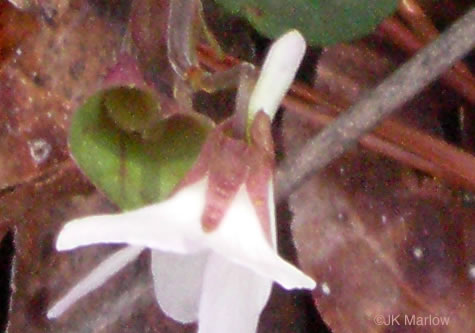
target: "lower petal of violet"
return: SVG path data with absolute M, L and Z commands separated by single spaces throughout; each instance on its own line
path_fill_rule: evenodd
M 244 186 L 242 186 L 236 195 L 230 207 L 226 213 L 220 226 L 217 230 L 207 236 L 208 246 L 215 252 L 219 254 L 235 264 L 241 265 L 264 277 L 277 282 L 286 289 L 300 288 L 311 289 L 315 288 L 315 283 L 312 279 L 297 268 L 281 258 L 265 236 L 255 209 Z M 274 224 L 271 220 L 271 228 Z
M 154 283 L 154 288 L 157 301 L 164 313 L 175 320 L 184 323 L 190 323 L 198 320 L 198 310 L 204 273 L 208 257 L 208 252 L 202 252 L 191 255 L 183 255 L 152 250 L 151 261 L 151 266 Z
M 199 310 L 199 329 L 198 333 L 252 333 L 256 332 L 260 315 L 270 296 L 272 285 L 272 280 L 264 278 L 245 268 L 235 264 L 216 254 L 211 254 L 208 261 L 205 272 Z

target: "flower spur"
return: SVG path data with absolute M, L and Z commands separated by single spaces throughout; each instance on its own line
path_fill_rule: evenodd
M 276 250 L 275 210 L 272 179 L 274 158 L 270 123 L 282 99 L 292 82 L 305 50 L 305 43 L 298 31 L 290 31 L 272 45 L 247 106 L 246 134 L 233 130 L 237 115 L 216 127 L 209 135 L 195 164 L 167 200 L 135 210 L 118 214 L 86 217 L 67 223 L 59 235 L 56 246 L 61 251 L 98 243 L 122 243 L 130 245 L 111 255 L 51 308 L 47 314 L 51 318 L 59 316 L 72 304 L 87 293 L 101 285 L 112 275 L 138 256 L 145 247 L 152 250 L 152 271 L 157 302 L 167 315 L 183 323 L 199 321 L 199 332 L 256 332 L 260 314 L 268 300 L 274 280 L 286 289 L 301 288 L 312 289 L 316 285 L 312 279 L 280 257 Z

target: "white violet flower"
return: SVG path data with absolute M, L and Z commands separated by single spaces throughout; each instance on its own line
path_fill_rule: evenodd
M 85 217 L 67 223 L 60 233 L 56 245 L 59 251 L 69 250 L 82 246 L 103 243 L 124 243 L 130 245 L 112 254 L 52 307 L 48 312 L 48 318 L 58 317 L 80 298 L 98 287 L 147 248 L 152 250 L 152 271 L 157 302 L 167 315 L 183 323 L 198 321 L 200 333 L 216 333 L 229 332 L 244 333 L 256 331 L 260 315 L 269 298 L 273 281 L 288 289 L 300 288 L 313 289 L 316 282 L 279 256 L 276 249 L 275 208 L 272 177 L 274 162 L 274 152 L 270 128 L 271 120 L 291 83 L 305 51 L 305 41 L 298 31 L 293 30 L 284 35 L 272 45 L 249 102 L 250 125 L 248 138 L 235 138 L 229 134 L 232 121 L 225 121 L 210 133 L 195 164 L 173 194 L 167 200 L 135 210 L 118 214 Z

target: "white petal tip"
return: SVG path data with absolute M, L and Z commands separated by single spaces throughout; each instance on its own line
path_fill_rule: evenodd
M 52 309 L 47 312 L 49 313 L 46 313 L 46 318 L 51 319 L 55 319 L 59 316 L 57 316 L 55 311 L 51 311 L 55 309 Z
M 306 43 L 304 38 L 302 34 L 297 30 L 294 29 L 289 31 L 279 38 L 276 42 L 276 44 L 278 43 L 284 45 L 282 46 L 286 48 L 288 47 L 292 47 L 291 52 L 292 50 L 296 51 L 296 54 L 299 54 L 299 57 L 303 57 L 303 55 L 306 49 Z
M 76 248 L 101 242 L 101 235 L 105 232 L 99 226 L 100 221 L 94 216 L 71 221 L 66 224 L 60 232 L 56 241 L 56 249 L 59 251 L 71 250 Z
M 299 274 L 292 279 L 292 281 L 275 281 L 278 283 L 284 288 L 288 290 L 295 289 L 305 289 L 312 290 L 316 287 L 316 283 L 313 279 L 303 273 L 303 272 L 296 270 Z
M 103 240 L 107 240 L 107 236 L 112 228 L 110 222 L 115 215 L 98 215 L 96 216 L 89 216 L 73 220 L 64 225 L 58 236 L 56 243 L 56 249 L 59 251 L 71 250 L 79 247 L 103 242 Z
M 67 300 L 62 299 L 53 305 L 48 311 L 46 315 L 48 319 L 56 319 L 62 315 L 65 311 L 69 309 L 72 304 L 72 303 L 67 301 Z
M 315 281 L 312 278 L 308 277 L 302 282 L 304 282 L 300 288 L 303 289 L 307 289 L 311 290 L 315 289 L 317 285 Z
M 282 100 L 293 81 L 298 68 L 306 51 L 306 43 L 302 35 L 296 30 L 291 30 L 282 36 L 273 43 L 268 53 L 249 103 L 249 110 L 251 118 L 256 113 L 261 110 L 268 114 L 272 120 Z
M 68 241 L 65 241 L 65 237 L 64 236 L 63 238 L 61 233 L 58 237 L 56 244 L 56 250 L 59 251 L 64 251 L 68 250 L 72 248 Z
M 306 289 L 313 290 L 317 285 L 317 284 L 314 279 L 309 276 L 303 272 L 299 270 L 300 274 L 299 285 L 295 288 L 302 289 Z
M 59 251 L 64 251 L 73 249 L 77 247 L 77 241 L 78 235 L 75 235 L 75 234 L 71 229 L 68 223 L 61 231 L 58 236 L 56 243 L 56 249 Z
M 55 319 L 61 315 L 61 313 L 58 313 L 54 307 L 48 311 L 46 317 L 47 315 L 47 318 L 51 320 L 51 319 Z

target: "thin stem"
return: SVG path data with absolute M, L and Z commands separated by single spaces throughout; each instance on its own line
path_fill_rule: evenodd
M 195 45 L 196 47 L 195 28 L 194 21 L 198 12 L 200 3 L 199 0 L 179 1 L 181 0 L 171 0 L 169 6 L 170 5 L 167 32 L 167 47 L 168 57 L 174 70 L 181 78 L 185 78 L 186 74 L 189 69 L 197 66 L 197 62 L 195 58 Z
M 200 4 L 198 10 L 198 15 L 200 23 L 201 28 L 203 32 L 205 38 L 209 45 L 214 49 L 217 56 L 221 59 L 224 57 L 225 53 L 222 49 L 218 41 L 213 33 L 208 27 L 206 21 L 202 3 L 200 1 Z
M 380 152 L 410 166 L 429 173 L 435 176 L 446 178 L 451 183 L 458 186 L 466 184 L 475 189 L 475 157 L 441 140 L 415 128 L 412 128 L 396 120 L 390 119 L 381 123 L 375 131 L 376 137 L 370 136 L 366 139 L 370 141 L 379 140 L 385 141 L 384 146 L 376 142 L 371 142 L 365 147 Z M 315 94 L 315 90 L 310 89 L 301 83 L 295 83 L 293 89 L 293 94 L 302 99 L 308 103 L 320 108 L 324 106 L 327 113 L 333 114 L 337 114 L 344 111 L 348 106 L 341 99 L 338 106 L 334 105 L 328 106 L 329 103 L 321 103 L 321 98 L 325 96 L 319 94 Z M 401 154 L 392 155 L 396 152 L 396 148 L 391 145 L 397 145 L 399 150 L 403 150 L 425 160 L 427 164 L 422 164 L 414 160 L 410 159 L 411 154 L 405 156 L 409 158 L 401 159 Z M 301 103 L 299 110 L 292 108 L 289 110 L 300 114 L 314 112 L 316 111 L 307 108 Z M 422 167 L 436 164 L 440 170 L 436 172 L 432 168 Z M 456 164 L 452 163 L 453 160 L 457 160 Z M 383 151 L 380 149 L 388 149 Z
M 373 134 L 367 134 L 360 138 L 359 142 L 363 147 L 386 156 L 394 159 L 408 166 L 428 173 L 432 175 L 446 180 L 450 183 L 457 186 L 466 185 L 475 190 L 475 174 L 473 166 L 475 163 L 475 157 L 457 149 L 434 137 L 420 132 L 416 129 L 411 129 L 404 126 L 399 126 L 393 123 L 397 129 L 394 131 L 388 131 L 386 135 L 380 135 L 385 132 L 381 127 Z M 336 117 L 326 114 L 330 110 L 326 109 L 321 112 L 317 112 L 324 107 L 307 104 L 300 99 L 289 95 L 284 101 L 283 105 L 288 112 L 293 112 L 304 119 L 306 123 L 308 123 L 315 128 L 324 127 L 331 123 Z M 412 138 L 400 145 L 401 141 L 397 142 L 391 142 L 391 138 L 395 136 L 401 136 L 403 133 L 405 138 Z M 389 128 L 393 127 L 389 122 L 385 122 L 384 127 Z M 458 160 L 456 164 L 452 163 L 453 160 Z M 424 150 L 419 147 L 427 148 Z M 433 153 L 435 150 L 438 154 Z
M 398 20 L 392 17 L 386 19 L 379 25 L 378 30 L 382 32 L 385 36 L 389 37 L 389 41 L 395 44 L 410 54 L 413 54 L 421 49 L 425 45 Z M 466 74 L 461 74 L 459 70 L 451 69 L 442 76 L 442 81 L 468 100 L 471 104 L 475 105 L 475 80 L 473 80 L 473 76 L 468 77 Z
M 201 75 L 198 79 L 193 85 L 196 90 L 201 90 L 210 93 L 212 93 L 220 90 L 234 88 L 238 87 L 239 83 L 240 76 L 243 70 L 246 71 L 249 64 L 241 63 L 227 70 L 213 73 L 202 71 Z
M 434 80 L 454 63 L 473 48 L 475 44 L 475 10 L 470 10 L 440 37 L 402 66 L 370 93 L 312 139 L 297 153 L 283 161 L 276 174 L 277 198 L 281 199 L 286 197 L 296 189 L 312 174 L 321 170 L 331 162 L 357 143 L 358 138 L 378 125 L 384 118 Z
M 240 77 L 239 84 L 236 96 L 236 100 L 234 116 L 233 121 L 233 132 L 236 137 L 242 137 L 242 138 L 247 136 L 247 130 L 249 119 L 249 101 L 256 82 L 255 73 L 255 67 L 247 63 L 243 63 L 242 70 Z

